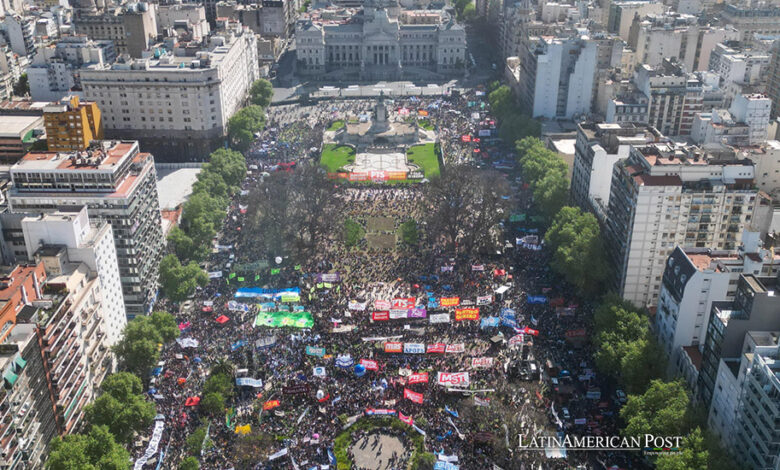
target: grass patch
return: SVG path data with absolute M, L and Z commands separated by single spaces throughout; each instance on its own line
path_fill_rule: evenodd
M 321 164 L 331 173 L 336 172 L 343 167 L 348 164 L 354 163 L 356 151 L 353 147 L 347 145 L 333 144 L 324 144 L 321 156 Z
M 337 120 L 333 122 L 332 122 L 327 131 L 336 131 L 344 127 L 346 123 L 342 120 Z
M 419 119 L 418 122 L 418 126 L 423 129 L 431 131 L 435 129 L 433 125 L 429 120 L 425 119 Z
M 440 170 L 434 142 L 410 147 L 407 151 L 407 158 L 409 162 L 414 163 L 422 170 L 426 178 L 430 178 L 439 176 Z
M 364 417 L 359 419 L 351 426 L 339 433 L 334 440 L 334 454 L 337 460 L 337 470 L 351 470 L 353 463 L 349 457 L 348 450 L 352 443 L 351 433 L 362 431 L 367 431 L 380 428 L 388 427 L 405 432 L 407 436 L 412 442 L 414 448 L 409 463 L 408 470 L 432 467 L 435 460 L 435 456 L 425 452 L 423 436 L 416 432 L 409 426 L 395 418 L 387 417 Z

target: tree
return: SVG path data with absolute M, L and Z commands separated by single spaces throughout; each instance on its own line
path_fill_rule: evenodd
M 212 367 L 210 373 L 216 375 L 222 375 L 230 377 L 233 377 L 234 372 L 235 368 L 234 364 L 225 358 L 219 358 Z
M 591 295 L 600 291 L 600 287 L 607 277 L 608 273 L 608 267 L 604 254 L 605 250 L 596 218 L 591 213 L 583 213 L 579 208 L 569 207 L 563 207 L 556 214 L 545 236 L 545 241 L 551 248 L 553 252 L 553 259 L 551 264 L 554 270 L 567 279 L 583 295 Z
M 549 218 L 554 217 L 558 212 L 567 202 L 569 190 L 569 183 L 564 173 L 551 172 L 546 175 L 534 185 L 533 196 L 536 203 L 543 214 Z
M 406 245 L 413 246 L 417 246 L 419 239 L 418 229 L 416 221 L 411 219 L 402 223 L 400 227 L 402 240 Z
M 220 373 L 216 373 L 212 372 L 205 383 L 203 389 L 204 394 L 217 393 L 226 397 L 229 398 L 233 396 L 233 380 L 232 376 Z
M 250 102 L 254 105 L 260 106 L 264 108 L 270 105 L 273 94 L 273 87 L 270 81 L 261 78 L 252 83 L 249 93 L 250 97 Z
M 124 329 L 122 337 L 114 348 L 117 357 L 122 367 L 140 377 L 146 378 L 153 365 L 157 363 L 159 356 L 158 344 L 162 344 L 162 338 L 148 316 L 139 316 L 131 320 Z
M 265 122 L 265 117 L 263 108 L 254 104 L 242 109 L 229 119 L 228 124 L 228 135 L 231 146 L 240 151 L 248 150 L 254 140 L 254 134 L 263 129 Z
M 154 403 L 147 401 L 143 395 L 143 386 L 140 379 L 134 375 L 126 372 L 120 372 L 107 377 L 101 386 L 102 394 L 92 403 L 85 407 L 85 414 L 87 422 L 94 426 L 106 426 L 119 442 L 130 445 L 134 433 L 147 429 L 152 422 L 156 413 Z
M 620 378 L 628 393 L 640 393 L 645 390 L 653 379 L 659 378 L 663 375 L 666 362 L 664 352 L 651 332 L 648 330 L 643 337 L 635 341 L 628 343 L 624 355 L 620 361 Z
M 193 194 L 203 192 L 222 198 L 230 197 L 231 189 L 220 174 L 214 171 L 206 171 L 203 168 L 198 175 L 197 180 L 193 185 Z M 210 165 L 210 163 L 208 163 L 203 166 Z
M 640 436 L 646 434 L 652 434 L 658 436 L 680 436 L 685 434 L 689 427 L 688 413 L 690 401 L 684 385 L 681 381 L 665 382 L 658 380 L 653 380 L 644 395 L 629 395 L 627 403 L 620 411 L 621 416 L 626 423 L 624 434 L 628 436 Z
M 18 96 L 23 97 L 30 94 L 30 90 L 29 79 L 27 73 L 22 73 L 19 79 L 13 87 L 13 91 L 14 95 Z
M 435 178 L 425 187 L 422 202 L 425 215 L 425 235 L 432 237 L 432 242 L 442 242 L 447 249 L 468 252 L 476 249 L 491 251 L 500 241 L 497 236 L 498 225 L 505 217 L 511 203 L 509 186 L 504 176 L 494 171 L 475 172 L 470 167 L 459 165 L 450 167 L 440 176 Z
M 192 238 L 183 231 L 179 226 L 176 226 L 171 229 L 168 236 L 168 240 L 172 247 L 177 257 L 180 259 L 188 260 L 193 258 L 200 259 L 203 257 L 199 254 L 199 250 L 204 248 L 196 246 Z
M 304 257 L 305 252 L 316 249 L 317 243 L 331 232 L 337 218 L 336 207 L 333 203 L 334 184 L 318 166 L 301 164 L 292 172 L 276 172 L 265 178 L 262 184 L 250 194 L 249 205 L 257 209 L 249 215 L 250 234 L 255 233 L 259 235 L 259 240 L 273 256 L 286 252 L 291 248 L 297 248 Z
M 513 111 L 515 107 L 515 101 L 511 90 L 507 85 L 503 85 L 488 94 L 488 99 L 492 113 L 496 115 L 499 119 L 503 119 Z
M 177 257 L 173 254 L 169 254 L 163 258 L 160 264 L 160 283 L 163 293 L 170 299 L 175 302 L 181 301 L 193 294 L 198 286 L 204 287 L 208 282 L 208 276 L 193 260 L 186 265 L 182 265 Z
M 539 122 L 531 118 L 527 115 L 516 112 L 511 112 L 501 121 L 499 129 L 499 136 L 506 142 L 515 142 L 528 137 L 538 137 L 541 132 L 541 126 Z
M 237 190 L 246 176 L 247 169 L 245 157 L 239 152 L 227 149 L 218 149 L 210 154 L 209 162 L 203 166 L 203 171 L 210 173 L 215 173 L 221 176 L 226 184 L 231 188 L 231 194 Z M 263 117 L 258 119 L 265 119 Z
M 250 468 L 256 465 L 257 461 L 263 461 L 271 454 L 274 444 L 274 438 L 270 435 L 253 429 L 250 433 L 235 436 L 232 449 L 233 453 L 231 460 L 236 463 L 236 468 Z
M 188 436 L 185 441 L 188 453 L 193 456 L 200 456 L 204 442 L 206 438 L 206 426 L 201 426 Z
M 162 342 L 167 343 L 179 337 L 180 331 L 174 317 L 169 312 L 155 311 L 150 317 L 152 323 L 162 338 Z
M 687 435 L 683 441 L 679 452 L 671 454 L 666 454 L 659 456 L 655 463 L 657 470 L 709 470 L 709 453 L 705 443 L 705 439 L 700 428 L 696 427 L 691 433 Z
M 87 434 L 72 434 L 62 437 L 55 437 L 51 442 L 51 449 L 45 465 L 47 470 L 126 470 L 130 468 L 130 455 L 114 438 L 106 426 L 93 426 Z
M 200 465 L 197 459 L 193 456 L 189 456 L 184 459 L 180 462 L 178 466 L 178 470 L 200 470 Z
M 216 416 L 223 412 L 225 408 L 225 397 L 220 393 L 213 392 L 205 395 L 201 400 L 200 405 L 204 412 L 212 416 Z
M 464 9 L 462 15 L 463 20 L 468 21 L 472 21 L 477 15 L 475 6 L 473 3 L 469 3 Z
M 343 234 L 344 240 L 344 244 L 349 247 L 356 246 L 363 238 L 365 234 L 365 231 L 361 225 L 353 220 L 348 218 L 344 223 L 344 230 Z

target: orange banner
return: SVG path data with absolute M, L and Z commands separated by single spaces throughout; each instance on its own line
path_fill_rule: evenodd
M 444 298 L 444 297 L 440 299 L 440 305 L 443 307 L 447 307 L 458 306 L 460 303 L 460 298 L 458 297 L 450 297 Z
M 455 321 L 470 320 L 479 320 L 479 308 L 462 308 L 460 309 L 455 309 Z

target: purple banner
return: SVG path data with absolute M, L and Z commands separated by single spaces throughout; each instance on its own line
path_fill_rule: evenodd
M 426 308 L 422 307 L 417 307 L 408 310 L 408 318 L 426 318 L 427 313 Z
M 340 277 L 339 273 L 335 272 L 337 273 L 319 273 L 316 278 L 318 283 L 319 282 L 340 282 Z

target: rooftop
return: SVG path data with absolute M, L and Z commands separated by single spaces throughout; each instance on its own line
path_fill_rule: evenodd
M 136 141 L 104 141 L 99 142 L 100 145 L 83 151 L 73 152 L 30 152 L 12 167 L 11 172 L 38 171 L 84 171 L 107 170 L 112 171 L 122 161 L 132 155 L 132 150 L 138 146 Z
M 0 115 L 0 138 L 22 138 L 32 129 L 37 127 L 43 129 L 43 122 L 41 116 L 15 115 Z

